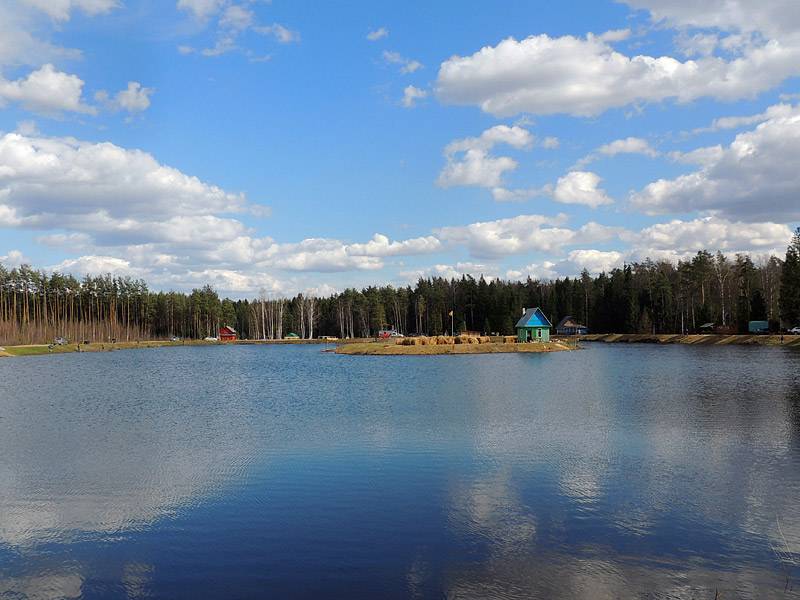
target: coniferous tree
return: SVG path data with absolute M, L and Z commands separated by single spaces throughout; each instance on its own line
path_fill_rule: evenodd
M 781 278 L 780 296 L 781 318 L 787 327 L 797 326 L 800 322 L 800 227 L 798 227 L 787 249 L 785 260 L 783 266 Z
M 108 275 L 77 278 L 70 275 L 38 271 L 26 265 L 11 269 L 0 264 L 0 344 L 47 343 L 60 336 L 76 341 L 137 340 L 175 336 L 194 338 L 216 335 L 220 325 L 233 325 L 244 339 L 280 339 L 290 332 L 308 336 L 369 337 L 387 325 L 405 334 L 438 335 L 451 329 L 450 310 L 457 329 L 512 334 L 522 309 L 539 306 L 554 324 L 569 314 L 597 333 L 696 333 L 705 322 L 728 323 L 745 332 L 748 320 L 775 320 L 782 314 L 786 326 L 800 325 L 800 230 L 787 250 L 785 263 L 775 256 L 756 265 L 748 256 L 737 256 L 735 261 L 705 250 L 675 264 L 665 260 L 633 263 L 593 276 L 584 270 L 580 278 L 505 280 L 465 276 L 456 279 L 422 278 L 408 287 L 377 286 L 346 290 L 323 299 L 305 295 L 283 298 L 263 292 L 253 300 L 221 298 L 210 285 L 187 292 L 151 292 L 144 281 Z

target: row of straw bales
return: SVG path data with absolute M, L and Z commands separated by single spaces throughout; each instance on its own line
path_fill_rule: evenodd
M 492 343 L 492 339 L 488 336 L 471 336 L 462 335 L 454 337 L 448 336 L 416 337 L 402 338 L 396 341 L 398 345 L 409 346 L 426 346 L 464 344 L 487 344 Z M 513 336 L 504 336 L 503 343 L 512 343 L 517 339 Z

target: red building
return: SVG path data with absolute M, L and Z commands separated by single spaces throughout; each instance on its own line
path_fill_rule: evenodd
M 222 326 L 219 331 L 219 339 L 224 342 L 229 341 L 235 341 L 237 338 L 237 332 L 232 327 L 226 326 Z

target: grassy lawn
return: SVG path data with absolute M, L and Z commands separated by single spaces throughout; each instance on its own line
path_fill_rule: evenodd
M 52 347 L 44 344 L 34 345 L 5 346 L 0 349 L 0 357 L 37 356 L 51 354 L 83 352 L 101 352 L 130 349 L 191 345 L 207 345 L 214 344 L 218 342 L 207 342 L 200 340 L 183 341 L 176 342 L 156 340 L 158 341 L 103 343 L 53 345 Z

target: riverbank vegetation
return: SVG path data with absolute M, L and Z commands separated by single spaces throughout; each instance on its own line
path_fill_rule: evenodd
M 81 352 L 106 352 L 120 350 L 192 345 L 206 345 L 214 343 L 200 340 L 173 341 L 159 340 L 123 342 L 107 343 L 103 342 L 84 344 L 73 343 L 60 345 L 54 344 L 30 344 L 0 347 L 0 357 L 29 356 L 35 356 L 51 354 L 59 354 Z
M 712 323 L 726 333 L 746 333 L 749 320 L 769 320 L 772 329 L 800 325 L 800 229 L 782 259 L 775 257 L 754 262 L 747 254 L 729 258 L 720 252 L 700 251 L 691 258 L 677 262 L 644 260 L 593 277 L 585 270 L 580 277 L 545 280 L 507 281 L 468 276 L 457 279 L 421 278 L 412 287 L 370 286 L 360 290 L 350 289 L 321 299 L 301 294 L 291 298 L 222 299 L 209 285 L 187 293 L 152 291 L 144 281 L 110 275 L 80 278 L 58 273 L 48 273 L 25 266 L 9 269 L 0 266 L 0 345 L 47 343 L 59 336 L 75 341 L 103 342 L 216 336 L 220 324 L 234 326 L 242 339 L 279 339 L 291 332 L 304 339 L 330 335 L 339 338 L 373 337 L 388 325 L 405 334 L 442 335 L 455 325 L 456 332 L 514 334 L 514 325 L 523 307 L 540 306 L 553 323 L 570 314 L 595 333 L 628 333 L 667 334 L 699 332 L 702 325 Z

